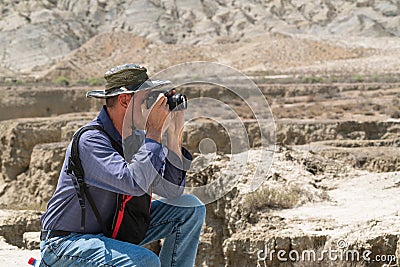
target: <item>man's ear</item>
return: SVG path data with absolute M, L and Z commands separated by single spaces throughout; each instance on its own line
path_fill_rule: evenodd
M 124 109 L 128 108 L 129 103 L 131 99 L 131 97 L 127 94 L 122 94 L 118 96 L 118 101 L 122 107 L 126 108 Z

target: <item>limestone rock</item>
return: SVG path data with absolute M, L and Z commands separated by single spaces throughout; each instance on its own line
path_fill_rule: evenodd
M 23 235 L 23 239 L 24 245 L 27 249 L 31 250 L 35 249 L 39 249 L 40 245 L 40 232 L 25 232 Z
M 0 100 L 0 121 L 4 120 L 8 120 L 16 118 L 43 117 L 48 117 L 67 113 L 82 112 L 97 111 L 103 102 L 85 98 L 86 90 L 84 88 L 68 87 L 49 88 L 45 89 L 41 87 L 29 86 L 19 88 L 21 87 L 10 87 L 2 88 L 2 97 Z
M 81 114 L 77 114 L 72 116 L 66 116 L 43 118 L 21 119 L 10 121 L 2 121 L 0 124 L 0 129 L 1 135 L 0 139 L 1 145 L 1 152 L 0 156 L 1 160 L 1 170 L 2 180 L 5 181 L 13 180 L 20 174 L 28 170 L 31 155 L 33 147 L 38 144 L 56 142 L 61 141 L 61 127 L 65 126 L 68 121 L 73 121 L 77 118 L 81 119 L 86 117 L 88 121 L 93 118 L 91 114 Z
M 0 197 L 3 206 L 15 208 L 32 209 L 43 210 L 55 190 L 60 172 L 63 171 L 62 165 L 63 163 L 68 142 L 62 142 L 60 143 L 53 143 L 39 144 L 34 147 L 30 158 L 29 171 L 28 171 L 17 176 L 16 179 L 8 183 L 8 187 L 4 191 Z
M 3 236 L 9 244 L 20 247 L 24 247 L 23 236 L 24 232 L 36 232 L 40 231 L 40 222 L 39 218 L 42 213 L 37 211 L 21 210 L 0 210 L 1 217 L 0 222 L 0 236 Z

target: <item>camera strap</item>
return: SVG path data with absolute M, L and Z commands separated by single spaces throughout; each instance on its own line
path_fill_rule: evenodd
M 86 196 L 98 222 L 102 228 L 103 232 L 106 236 L 110 236 L 111 232 L 106 226 L 98 210 L 92 197 L 84 180 L 84 171 L 81 162 L 79 154 L 79 139 L 83 133 L 89 130 L 97 130 L 105 133 L 108 137 L 114 149 L 123 157 L 123 150 L 121 146 L 99 125 L 91 125 L 89 126 L 85 126 L 81 128 L 74 134 L 72 142 L 70 156 L 68 160 L 67 173 L 72 179 L 77 195 L 79 203 L 81 210 L 81 231 L 84 231 L 85 227 L 85 213 L 86 215 L 85 196 Z

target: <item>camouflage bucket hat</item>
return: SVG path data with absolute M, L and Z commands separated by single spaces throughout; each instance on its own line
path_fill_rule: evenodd
M 171 84 L 171 82 L 166 80 L 157 80 L 151 81 L 148 77 L 146 68 L 135 64 L 125 64 L 113 68 L 107 71 L 104 75 L 106 81 L 105 90 L 94 90 L 87 92 L 86 97 L 91 97 L 104 99 L 115 96 L 121 94 L 126 94 L 132 93 L 136 91 L 147 90 L 158 88 Z

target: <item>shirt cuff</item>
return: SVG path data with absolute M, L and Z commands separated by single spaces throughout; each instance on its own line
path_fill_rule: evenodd
M 188 171 L 190 168 L 193 158 L 191 153 L 184 147 L 182 147 L 183 164 L 183 170 Z
M 171 150 L 168 151 L 168 153 L 165 166 L 165 172 L 163 176 L 164 179 L 176 185 L 182 186 L 186 185 L 185 184 L 186 171 L 189 170 L 191 164 L 192 156 L 188 150 L 182 147 L 182 154 L 183 162 L 180 158 L 176 153 Z
M 168 150 L 167 159 L 173 166 L 180 170 L 187 171 L 188 171 L 191 165 L 192 157 L 191 153 L 186 149 L 183 146 L 181 151 L 182 153 L 182 161 L 181 159 L 176 153 L 171 150 Z

